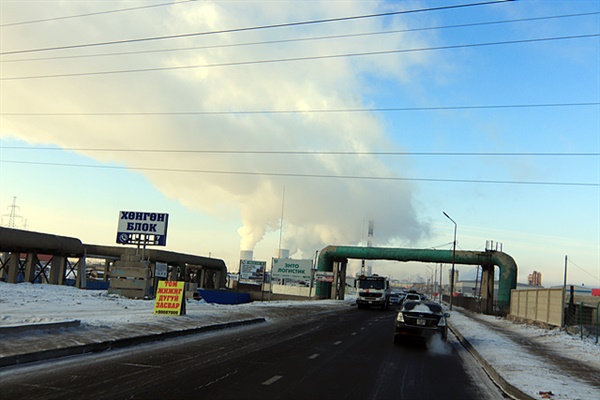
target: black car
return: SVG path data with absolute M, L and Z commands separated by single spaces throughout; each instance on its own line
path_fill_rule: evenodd
M 441 305 L 437 303 L 429 301 L 418 301 L 406 300 L 403 304 L 395 320 L 395 325 L 394 342 L 399 343 L 404 338 L 414 338 L 427 340 L 436 334 L 440 335 L 444 341 L 447 337 L 447 328 L 446 319 L 450 315 L 444 312 Z

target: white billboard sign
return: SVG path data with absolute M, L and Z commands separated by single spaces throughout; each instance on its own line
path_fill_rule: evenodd
M 167 278 L 168 276 L 168 265 L 165 263 L 156 262 L 155 267 L 155 277 L 160 278 Z
M 334 272 L 318 271 L 315 274 L 315 280 L 321 282 L 333 282 L 334 280 Z
M 266 261 L 241 260 L 240 261 L 240 269 L 241 279 L 260 280 L 264 279 L 264 275 L 266 268 Z
M 166 240 L 168 221 L 168 214 L 164 213 L 129 211 L 120 211 L 117 236 L 117 243 L 126 244 L 132 243 L 136 240 L 136 236 L 143 235 L 152 236 L 154 244 L 165 246 Z
M 299 260 L 284 258 L 274 258 L 273 261 L 272 277 L 276 279 L 288 279 L 311 280 L 311 270 L 313 266 L 313 259 Z

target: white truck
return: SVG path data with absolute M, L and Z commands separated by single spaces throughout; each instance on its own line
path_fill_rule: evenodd
M 374 307 L 379 307 L 385 310 L 389 309 L 391 292 L 389 284 L 389 279 L 385 277 L 376 275 L 368 276 L 362 275 L 356 278 L 355 285 L 357 290 L 356 297 L 356 302 L 359 309 Z

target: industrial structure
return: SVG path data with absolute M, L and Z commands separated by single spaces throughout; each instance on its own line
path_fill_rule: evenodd
M 93 284 L 97 284 L 98 280 L 88 280 L 86 259 L 104 259 L 104 269 L 101 280 L 105 283 L 110 292 L 133 298 L 151 297 L 156 281 L 167 277 L 173 280 L 184 280 L 195 287 L 217 289 L 225 287 L 227 272 L 226 266 L 223 260 L 163 250 L 145 249 L 141 253 L 139 248 L 85 244 L 75 238 L 22 230 L 0 227 L 0 280 L 12 283 L 25 282 L 54 284 L 59 285 L 70 284 L 84 290 Z
M 369 248 L 348 246 L 329 246 L 320 251 L 317 268 L 318 271 L 333 271 L 340 282 L 344 282 L 348 259 L 374 259 L 442 263 L 451 263 L 471 265 L 478 265 L 482 266 L 481 289 L 481 307 L 483 312 L 489 314 L 495 314 L 494 303 L 494 266 L 498 266 L 500 270 L 500 279 L 498 289 L 496 305 L 500 313 L 507 315 L 510 309 L 510 300 L 511 290 L 516 288 L 517 280 L 517 264 L 511 256 L 502 252 L 490 250 L 482 251 L 455 251 L 428 249 L 389 248 L 373 247 Z M 316 296 L 320 298 L 337 298 L 344 293 L 334 293 L 332 283 L 318 282 L 316 288 Z
M 529 275 L 528 276 L 528 284 L 531 286 L 536 286 L 541 287 L 542 285 L 542 276 L 541 272 L 533 271 L 533 273 Z

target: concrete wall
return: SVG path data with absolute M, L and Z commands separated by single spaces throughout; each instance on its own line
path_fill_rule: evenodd
M 273 293 L 296 296 L 308 297 L 309 293 L 309 287 L 299 286 L 294 286 L 278 285 L 274 284 L 272 289 Z M 312 291 L 312 297 L 315 293 L 314 287 Z M 268 285 L 265 285 L 267 291 L 268 289 Z
M 538 289 L 516 290 L 511 291 L 510 313 L 508 319 L 518 319 L 537 322 L 558 327 L 562 326 L 563 298 L 563 292 L 562 288 L 555 288 L 551 289 Z
M 250 294 L 251 301 L 275 301 L 290 300 L 297 301 L 312 300 L 308 297 L 309 293 L 309 288 L 300 286 L 273 285 L 273 292 L 269 294 L 269 284 L 265 284 L 262 292 L 261 289 L 261 285 L 245 285 L 240 285 L 241 291 L 243 291 Z M 312 299 L 314 299 L 314 287 L 311 294 L 312 295 Z
M 304 301 L 315 300 L 315 297 L 310 298 L 303 296 L 299 296 L 287 294 L 274 293 L 270 294 L 267 292 L 262 293 L 260 292 L 249 292 L 251 301 Z

